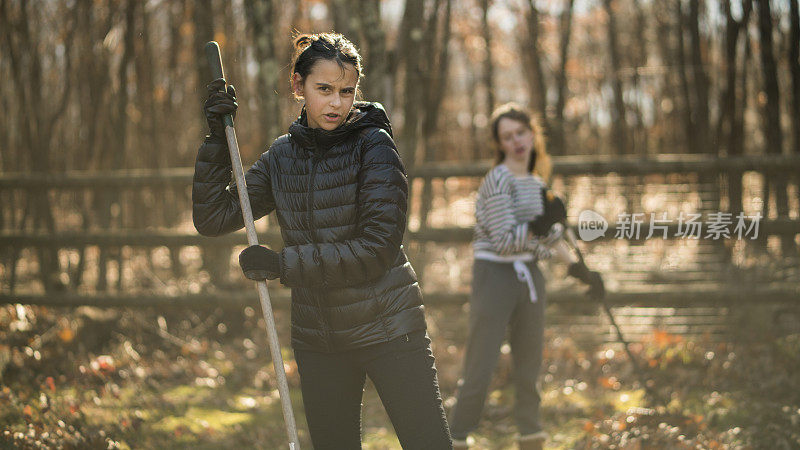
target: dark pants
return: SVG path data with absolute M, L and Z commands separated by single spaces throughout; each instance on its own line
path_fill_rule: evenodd
M 531 302 L 527 284 L 518 280 L 513 264 L 476 260 L 473 269 L 473 283 L 470 304 L 470 331 L 464 364 L 462 384 L 458 390 L 457 401 L 450 418 L 453 439 L 466 439 L 468 434 L 477 427 L 502 343 L 510 326 L 509 340 L 513 362 L 513 379 L 515 390 L 514 415 L 520 435 L 525 435 L 541 431 L 540 414 L 540 397 L 537 384 L 542 358 L 545 296 L 544 279 L 535 263 L 527 263 L 533 277 L 538 299 L 535 303 Z
M 395 340 L 345 352 L 329 353 L 294 350 L 300 376 L 304 407 L 313 445 L 316 450 L 327 449 L 347 450 L 361 448 L 361 404 L 366 375 L 372 380 L 404 449 L 452 449 L 452 444 L 442 404 L 430 342 L 424 331 L 417 331 Z

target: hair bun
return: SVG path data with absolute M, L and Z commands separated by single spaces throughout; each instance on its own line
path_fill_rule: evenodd
M 294 45 L 295 49 L 299 51 L 305 50 L 309 46 L 313 44 L 317 40 L 315 35 L 307 34 L 301 34 L 295 38 Z

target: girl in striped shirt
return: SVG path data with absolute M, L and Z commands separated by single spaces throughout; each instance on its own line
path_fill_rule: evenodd
M 517 439 L 520 449 L 541 449 L 546 437 L 540 421 L 540 398 L 536 382 L 542 361 L 545 283 L 536 261 L 555 255 L 568 260 L 568 251 L 561 239 L 566 213 L 562 202 L 547 192 L 545 181 L 550 173 L 550 159 L 546 152 L 542 135 L 529 113 L 515 104 L 506 104 L 494 111 L 491 121 L 492 136 L 496 147 L 496 164 L 483 181 L 477 197 L 472 294 L 470 300 L 470 335 L 468 340 L 462 381 L 450 420 L 455 449 L 468 448 L 467 439 L 469 433 L 477 427 L 493 371 L 508 327 L 513 365 L 513 380 L 515 387 L 514 416 L 519 434 Z

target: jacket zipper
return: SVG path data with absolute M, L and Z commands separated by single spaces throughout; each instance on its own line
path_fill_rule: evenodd
M 311 175 L 309 180 L 309 184 L 307 204 L 307 219 L 309 231 L 312 236 L 312 241 L 316 240 L 316 235 L 313 223 L 313 206 L 314 180 L 316 173 L 318 164 L 321 158 L 319 158 L 319 149 L 315 142 L 314 152 L 312 158 L 312 166 Z M 323 309 L 318 297 L 314 294 L 314 299 L 318 309 L 322 323 L 325 342 L 328 352 L 332 352 L 330 335 L 331 333 L 329 325 Z

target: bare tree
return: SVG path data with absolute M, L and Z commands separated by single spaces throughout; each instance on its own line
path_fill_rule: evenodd
M 783 154 L 783 139 L 780 121 L 780 98 L 777 69 L 773 48 L 773 40 L 772 35 L 773 31 L 771 10 L 769 0 L 758 0 L 758 26 L 759 30 L 761 66 L 766 98 L 763 117 L 766 142 L 766 153 L 778 155 Z M 778 217 L 788 217 L 788 199 L 786 178 L 781 174 L 774 174 L 769 183 L 776 196 L 776 206 Z M 785 236 L 782 240 L 782 248 L 785 254 L 790 253 L 793 246 L 793 240 Z
M 533 0 L 529 0 L 528 5 L 527 22 L 528 28 L 527 41 L 525 42 L 523 54 L 528 64 L 529 93 L 531 100 L 531 104 L 535 112 L 539 117 L 548 136 L 550 128 L 548 123 L 547 110 L 547 88 L 542 64 L 543 54 L 540 48 L 540 14 Z
M 359 29 L 358 19 L 358 15 L 361 11 L 356 1 L 350 0 L 331 0 L 329 10 L 332 10 L 332 18 L 335 31 L 348 37 L 357 47 L 361 47 L 360 35 L 354 31 Z
M 641 2 L 637 0 L 632 1 L 635 13 L 635 63 L 636 67 L 632 70 L 632 85 L 637 97 L 637 101 L 633 103 L 633 108 L 636 121 L 635 128 L 631 134 L 631 147 L 634 152 L 643 156 L 647 156 L 649 149 L 649 143 L 648 133 L 645 127 L 644 118 L 641 101 L 639 99 L 646 90 L 640 73 L 640 68 L 646 66 L 648 58 L 647 51 L 647 41 L 646 37 L 647 21 Z
M 366 48 L 366 52 L 361 52 L 365 59 L 365 66 L 368 70 L 363 82 L 363 90 L 367 99 L 382 102 L 390 114 L 392 109 L 391 88 L 394 81 L 394 73 L 389 70 L 389 56 L 387 52 L 386 33 L 381 22 L 380 9 L 380 2 L 372 1 L 362 3 L 359 29 L 363 33 L 362 46 Z
M 426 31 L 428 45 L 426 45 L 427 54 L 425 59 L 428 63 L 425 71 L 430 79 L 422 86 L 425 93 L 425 120 L 422 126 L 422 137 L 426 144 L 425 158 L 429 161 L 433 159 L 434 152 L 427 149 L 430 140 L 436 130 L 441 106 L 447 86 L 447 77 L 449 66 L 449 44 L 451 33 L 452 0 L 444 0 L 444 12 L 439 12 L 441 1 L 437 0 L 432 13 L 428 20 L 428 27 Z M 442 25 L 438 25 L 441 16 Z
M 281 134 L 282 126 L 281 121 L 282 117 L 278 98 L 280 66 L 277 57 L 274 29 L 276 25 L 276 7 L 273 0 L 256 0 L 245 3 L 250 34 L 252 38 L 253 48 L 257 68 L 257 98 L 261 107 L 259 113 L 259 123 L 263 125 L 261 140 L 268 142 Z
M 487 116 L 490 115 L 496 104 L 493 79 L 494 79 L 494 65 L 492 59 L 492 47 L 491 30 L 488 18 L 488 13 L 490 6 L 490 0 L 481 0 L 482 18 L 481 29 L 485 47 L 485 52 L 483 68 L 483 74 L 484 84 L 486 88 L 486 100 Z
M 800 121 L 796 120 L 800 117 L 800 9 L 798 6 L 798 0 L 790 0 L 790 19 L 789 62 L 792 84 L 792 112 L 791 116 L 796 119 L 792 121 L 793 145 L 793 153 L 800 154 Z
M 616 14 L 614 10 L 613 0 L 604 0 L 603 5 L 607 15 L 607 33 L 610 57 L 609 62 L 610 81 L 612 86 L 614 104 L 611 110 L 611 114 L 613 141 L 618 153 L 625 154 L 629 152 L 626 110 L 623 93 L 621 74 L 622 66 L 617 36 L 618 34 L 616 20 Z
M 701 38 L 699 28 L 701 17 L 699 5 L 699 0 L 689 0 L 689 11 L 688 24 L 691 52 L 691 69 L 694 100 L 694 109 L 692 113 L 694 117 L 694 126 L 697 152 L 708 152 L 710 148 L 708 136 L 709 136 L 709 80 L 704 68 L 704 63 L 701 50 Z
M 428 162 L 435 160 L 440 146 L 432 139 L 440 121 L 439 115 L 446 88 L 446 81 L 449 64 L 449 45 L 451 29 L 452 0 L 444 0 L 444 13 L 439 13 L 442 6 L 441 0 L 436 0 L 432 11 L 426 22 L 426 42 L 430 43 L 425 46 L 426 53 L 425 58 L 426 64 L 425 71 L 428 75 L 428 81 L 424 83 L 422 88 L 425 93 L 424 98 L 424 118 L 421 129 L 424 146 L 424 161 Z M 426 179 L 423 186 L 420 219 L 421 226 L 425 226 L 432 203 L 433 196 L 431 179 Z
M 416 160 L 417 147 L 419 143 L 419 128 L 421 119 L 420 106 L 422 99 L 420 86 L 424 83 L 422 59 L 418 54 L 422 44 L 423 35 L 424 15 L 423 0 L 407 0 L 403 20 L 404 25 L 400 29 L 406 29 L 407 33 L 401 36 L 402 41 L 399 53 L 405 68 L 403 99 L 403 129 L 399 147 L 406 167 L 413 168 Z
M 672 12 L 673 3 L 659 2 L 654 4 L 656 25 L 656 34 L 659 38 L 655 40 L 662 66 L 664 67 L 661 83 L 661 89 L 658 95 L 658 103 L 660 107 L 656 108 L 655 127 L 658 142 L 656 146 L 658 154 L 675 146 L 674 142 L 680 142 L 682 133 L 686 131 L 685 127 L 681 128 L 675 124 L 678 120 L 679 107 L 678 109 L 679 99 L 676 90 L 678 72 L 675 68 L 678 59 L 676 53 L 677 45 L 673 43 L 676 32 L 673 19 L 675 16 Z
M 683 99 L 683 109 L 682 114 L 684 121 L 686 141 L 686 146 L 691 153 L 698 153 L 703 150 L 698 144 L 699 140 L 697 127 L 695 118 L 696 98 L 692 93 L 691 85 L 689 78 L 687 65 L 685 37 L 688 19 L 684 13 L 681 0 L 675 0 L 678 29 L 676 30 L 678 38 L 677 51 L 678 72 L 680 80 L 681 90 L 681 96 Z
M 796 155 L 800 155 L 800 124 L 798 118 L 800 118 L 800 8 L 798 8 L 798 0 L 790 0 L 790 35 L 789 64 L 791 75 L 792 96 L 791 117 L 795 118 L 791 122 L 793 138 L 793 147 L 792 152 Z M 797 177 L 794 182 L 797 182 Z
M 721 106 L 715 136 L 715 142 L 719 152 L 726 147 L 728 156 L 739 156 L 744 152 L 737 132 L 741 127 L 738 122 L 739 112 L 744 107 L 737 100 L 737 58 L 739 37 L 742 30 L 746 28 L 752 8 L 752 0 L 744 0 L 742 7 L 742 17 L 739 21 L 733 17 L 729 1 L 725 0 L 720 2 L 726 18 L 725 50 L 726 76 L 725 86 L 721 94 Z M 735 214 L 742 211 L 742 185 L 741 174 L 732 174 L 728 180 L 729 202 L 730 211 Z M 727 137 L 722 145 L 724 137 L 723 132 Z
M 548 146 L 548 150 L 551 154 L 558 155 L 562 155 L 566 154 L 566 148 L 564 132 L 565 128 L 564 119 L 564 110 L 567 94 L 567 72 L 566 72 L 572 25 L 572 16 L 574 0 L 566 0 L 566 6 L 562 13 L 560 23 L 560 67 L 556 77 L 557 102 L 555 108 L 555 118 L 550 124 L 550 134 L 551 138 Z
M 196 92 L 202 96 L 200 93 L 206 85 L 211 80 L 210 70 L 205 55 L 204 50 L 205 44 L 209 41 L 214 39 L 213 9 L 212 0 L 194 0 L 192 5 L 193 9 L 194 33 L 194 45 L 196 72 Z

